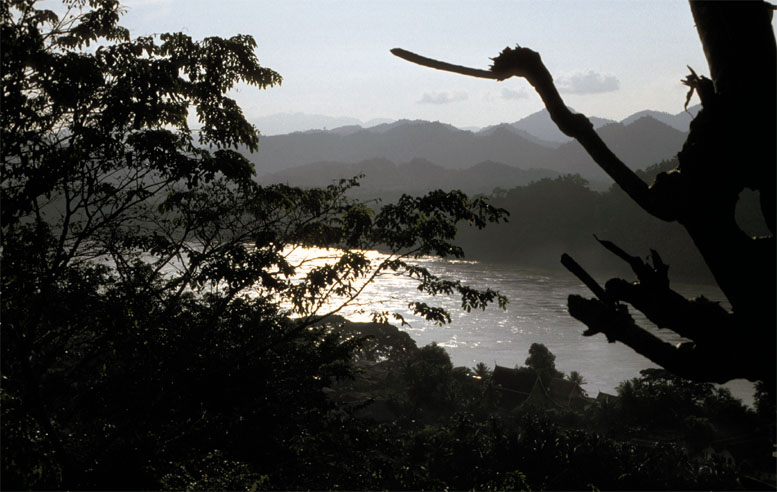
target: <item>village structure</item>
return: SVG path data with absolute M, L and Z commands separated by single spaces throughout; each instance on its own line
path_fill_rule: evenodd
M 513 408 L 523 405 L 534 405 L 551 408 L 569 408 L 575 410 L 585 410 L 598 401 L 613 401 L 617 397 L 600 392 L 597 398 L 590 398 L 582 388 L 575 382 L 559 378 L 552 378 L 547 387 L 535 372 L 521 368 L 511 368 L 495 365 L 492 376 L 492 380 L 498 391 L 503 393 L 503 405 Z

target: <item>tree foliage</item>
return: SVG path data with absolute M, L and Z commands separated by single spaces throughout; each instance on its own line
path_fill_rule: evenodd
M 540 377 L 547 388 L 552 378 L 563 378 L 563 373 L 557 370 L 555 366 L 555 361 L 556 357 L 544 344 L 538 343 L 532 343 L 529 349 L 529 355 L 525 361 L 525 365 L 537 373 Z
M 587 382 L 582 374 L 577 371 L 571 371 L 567 377 L 568 380 L 580 386 L 586 384 L 587 384 Z
M 122 11 L 115 0 L 64 1 L 64 13 L 44 9 L 36 0 L 18 0 L 0 5 L 2 24 L 2 255 L 2 479 L 4 488 L 87 489 L 182 487 L 236 488 L 277 477 L 293 468 L 331 422 L 332 404 L 322 390 L 333 381 L 353 374 L 350 362 L 362 338 L 344 336 L 313 323 L 355 300 L 367 283 L 386 273 L 417 278 L 423 292 L 461 295 L 465 310 L 507 301 L 495 291 L 476 291 L 456 281 L 440 279 L 411 261 L 421 255 L 461 256 L 463 251 L 451 243 L 460 221 L 479 227 L 501 218 L 504 212 L 459 193 L 438 192 L 377 208 L 345 196 L 357 179 L 314 190 L 256 185 L 251 164 L 237 149 L 257 150 L 258 133 L 227 93 L 241 83 L 260 90 L 281 83 L 281 76 L 258 63 L 251 36 L 195 40 L 181 32 L 134 39 L 118 22 Z M 411 302 L 413 311 L 441 323 L 449 317 L 442 309 Z M 299 256 L 301 248 L 324 247 L 322 255 Z M 385 253 L 376 259 L 364 250 L 381 246 Z M 391 313 L 375 312 L 385 320 Z
M 700 457 L 699 447 L 754 430 L 753 414 L 722 390 L 714 390 L 710 384 L 682 380 L 662 371 L 649 372 L 645 376 L 624 383 L 624 387 L 638 387 L 638 401 L 617 401 L 607 408 L 594 403 L 588 410 L 578 410 L 505 405 L 489 380 L 459 376 L 467 370 L 453 366 L 440 347 L 431 345 L 418 349 L 403 375 L 417 375 L 422 371 L 432 377 L 424 381 L 426 391 L 418 392 L 418 377 L 394 377 L 388 368 L 392 361 L 384 361 L 362 376 L 359 392 L 377 400 L 387 395 L 409 404 L 392 406 L 396 416 L 360 427 L 346 426 L 334 440 L 343 439 L 342 452 L 328 454 L 325 459 L 344 464 L 335 468 L 349 477 L 339 476 L 333 482 L 355 489 L 385 488 L 398 490 L 449 489 L 464 490 L 581 490 L 585 489 L 618 490 L 735 490 L 743 488 L 732 466 Z M 635 415 L 634 404 L 645 406 Z M 749 459 L 763 453 L 762 445 Z M 660 409 L 662 413 L 650 419 Z

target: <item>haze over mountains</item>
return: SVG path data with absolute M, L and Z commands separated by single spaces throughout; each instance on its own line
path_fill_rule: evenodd
M 367 128 L 384 123 L 388 123 L 394 120 L 384 118 L 382 119 L 375 119 L 365 122 L 356 118 L 346 117 L 335 117 L 316 114 L 294 113 L 278 113 L 271 115 L 265 116 L 253 119 L 252 121 L 260 130 L 262 134 L 266 136 L 286 134 L 314 129 L 329 129 L 352 125 L 356 125 Z
M 356 124 L 349 124 L 328 130 L 313 130 L 273 136 L 261 136 L 259 151 L 249 157 L 255 164 L 260 181 L 266 183 L 280 182 L 301 186 L 318 186 L 331 184 L 333 180 L 364 174 L 362 189 L 417 191 L 439 188 L 457 188 L 472 193 L 489 193 L 494 187 L 509 188 L 559 174 L 576 173 L 592 181 L 604 185 L 609 179 L 593 162 L 580 145 L 559 132 L 544 110 L 513 123 L 497 125 L 474 132 L 438 122 L 403 120 L 366 127 Z M 692 115 L 685 112 L 674 115 L 653 111 L 641 111 L 619 122 L 598 118 L 591 118 L 601 137 L 620 158 L 634 169 L 641 169 L 674 156 L 682 147 Z M 694 107 L 688 111 L 694 115 L 698 108 Z

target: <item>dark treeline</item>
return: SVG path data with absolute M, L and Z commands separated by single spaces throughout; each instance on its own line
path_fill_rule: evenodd
M 615 242 L 632 255 L 646 257 L 652 248 L 657 250 L 669 266 L 674 279 L 712 283 L 712 278 L 701 256 L 681 225 L 662 221 L 646 214 L 616 184 L 604 192 L 591 191 L 586 180 L 577 175 L 567 175 L 554 178 L 548 178 L 508 190 L 496 189 L 489 197 L 490 203 L 507 210 L 510 214 L 507 222 L 476 232 L 463 228 L 459 240 L 469 257 L 481 260 L 515 264 L 528 267 L 561 268 L 559 261 L 562 253 L 568 253 L 592 268 L 607 273 L 628 272 L 628 266 L 601 247 L 594 237 Z M 742 192 L 736 218 L 744 230 L 755 235 L 767 235 L 768 231 L 760 212 L 757 194 Z M 677 168 L 677 161 L 673 159 L 659 163 L 637 173 L 650 184 L 658 173 Z
M 330 318 L 320 326 L 345 339 L 362 338 L 362 343 L 353 353 L 354 375 L 325 387 L 327 410 L 317 415 L 316 434 L 301 436 L 285 459 L 269 458 L 258 468 L 250 464 L 218 461 L 223 456 L 187 464 L 164 478 L 164 486 L 175 488 L 239 488 L 249 482 L 258 488 L 367 490 L 372 489 L 405 490 L 579 490 L 583 489 L 650 490 L 735 490 L 764 485 L 752 481 L 758 470 L 768 470 L 771 442 L 763 436 L 771 424 L 773 406 L 764 393 L 757 394 L 756 411 L 746 408 L 726 390 L 678 378 L 663 370 L 645 370 L 640 377 L 621 383 L 616 395 L 584 395 L 571 403 L 553 394 L 554 383 L 565 376 L 555 369 L 554 357 L 543 345 L 533 344 L 523 367 L 497 370 L 530 376 L 532 394 L 527 396 L 509 388 L 509 382 L 481 362 L 475 368 L 454 367 L 444 349 L 434 344 L 418 348 L 407 333 L 387 324 L 345 322 L 342 318 Z M 565 382 L 580 381 L 580 375 L 573 372 Z M 216 475 L 207 471 L 216 466 Z

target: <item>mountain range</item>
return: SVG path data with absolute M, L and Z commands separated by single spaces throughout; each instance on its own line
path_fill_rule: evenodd
M 393 120 L 382 118 L 363 122 L 357 118 L 347 117 L 335 117 L 317 114 L 293 113 L 278 113 L 252 119 L 252 123 L 260 130 L 262 134 L 267 136 L 285 134 L 313 129 L 318 129 L 337 128 L 352 125 L 356 125 L 368 128 L 379 124 L 393 121 Z
M 310 114 L 298 112 L 294 113 L 287 112 L 272 114 L 254 118 L 250 121 L 261 131 L 262 136 L 270 136 L 315 130 L 337 129 L 343 127 L 357 127 L 368 128 L 385 123 L 390 123 L 397 120 L 382 118 L 377 118 L 364 122 L 354 117 L 336 117 L 318 114 Z M 566 142 L 570 139 L 557 130 L 545 111 L 539 111 L 520 120 L 510 124 L 517 129 L 524 130 L 546 142 Z M 626 124 L 642 116 L 650 116 L 681 131 L 687 131 L 689 123 L 701 107 L 697 105 L 675 115 L 663 112 L 650 110 L 643 111 L 633 114 L 620 122 Z M 596 128 L 616 121 L 595 116 L 590 118 Z M 460 129 L 475 132 L 488 131 L 493 126 L 484 128 L 472 127 L 460 127 Z
M 339 178 L 365 174 L 362 187 L 414 191 L 440 187 L 455 187 L 468 192 L 485 193 L 497 186 L 507 188 L 525 184 L 530 181 L 563 173 L 576 173 L 592 181 L 606 183 L 609 179 L 587 155 L 581 145 L 557 131 L 544 110 L 516 122 L 492 126 L 473 132 L 438 122 L 402 120 L 366 127 L 351 124 L 335 128 L 261 137 L 259 151 L 248 156 L 254 163 L 261 182 L 282 182 L 302 186 L 326 185 Z M 619 122 L 598 118 L 590 118 L 601 137 L 622 160 L 634 169 L 641 169 L 674 156 L 682 148 L 691 116 L 687 112 L 674 115 L 653 111 L 641 111 Z

